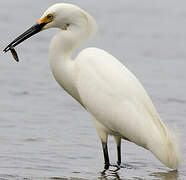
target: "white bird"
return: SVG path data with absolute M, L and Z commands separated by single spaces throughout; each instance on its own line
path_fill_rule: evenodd
M 168 129 L 161 120 L 151 100 L 141 84 L 131 72 L 113 56 L 103 50 L 96 48 L 87 48 L 81 51 L 73 61 L 72 56 L 72 52 L 90 38 L 95 33 L 97 28 L 95 20 L 84 10 L 74 5 L 65 3 L 60 3 L 51 6 L 42 16 L 36 24 L 9 44 L 4 50 L 6 52 L 12 49 L 21 42 L 42 30 L 50 28 L 58 28 L 59 32 L 52 39 L 49 52 L 50 64 L 52 72 L 57 82 L 91 114 L 96 127 L 97 132 L 101 140 L 102 144 L 105 163 L 105 169 L 108 169 L 110 164 L 107 146 L 108 135 L 112 135 L 116 139 L 118 158 L 117 162 L 119 166 L 121 162 L 121 139 L 127 140 L 145 148 L 150 151 L 166 166 L 173 169 L 177 169 L 180 164 L 180 155 L 175 136 Z

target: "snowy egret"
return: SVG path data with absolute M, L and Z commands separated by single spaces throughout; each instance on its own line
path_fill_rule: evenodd
M 103 50 L 96 48 L 87 48 L 81 51 L 73 61 L 71 56 L 74 49 L 78 47 L 87 40 L 95 33 L 97 28 L 95 20 L 84 10 L 74 5 L 65 3 L 60 3 L 52 6 L 44 13 L 37 23 L 9 44 L 4 50 L 4 52 L 11 50 L 15 57 L 14 47 L 33 35 L 43 30 L 50 28 L 57 28 L 60 30 L 52 39 L 49 52 L 50 64 L 52 72 L 57 82 L 91 114 L 96 127 L 97 132 L 102 142 L 103 153 L 105 162 L 105 169 L 108 169 L 110 165 L 107 144 L 108 135 L 114 136 L 117 147 L 117 164 L 120 165 L 121 161 L 121 139 L 127 140 L 145 148 L 150 151 L 166 166 L 173 169 L 177 169 L 180 164 L 180 155 L 178 146 L 174 135 L 168 129 L 161 120 L 151 100 L 141 84 L 131 72 L 113 56 Z

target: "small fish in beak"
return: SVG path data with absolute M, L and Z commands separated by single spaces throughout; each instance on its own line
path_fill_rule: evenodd
M 17 53 L 14 48 L 19 44 L 27 39 L 41 31 L 42 29 L 46 24 L 45 22 L 41 22 L 39 25 L 38 23 L 33 26 L 26 31 L 22 34 L 19 36 L 14 40 L 3 50 L 5 53 L 10 50 L 14 59 L 18 62 L 19 62 L 19 59 Z
M 12 55 L 15 60 L 15 61 L 19 62 L 18 54 L 17 53 L 14 48 L 14 46 L 10 46 L 10 50 Z

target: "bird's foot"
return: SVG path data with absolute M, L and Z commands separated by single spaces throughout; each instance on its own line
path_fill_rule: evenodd
M 106 165 L 105 163 L 104 170 L 102 173 L 105 173 L 106 171 L 113 172 L 117 172 L 120 168 L 120 166 L 118 165 L 111 164 L 107 163 Z
M 118 165 L 110 165 L 111 168 L 109 168 L 110 171 L 115 172 L 119 170 L 120 169 L 120 165 L 116 164 Z
M 122 168 L 127 169 L 136 169 L 136 167 L 131 164 L 123 163 L 120 165 L 121 170 Z
M 109 161 L 108 163 L 105 163 L 104 168 L 106 170 L 108 170 L 110 165 Z

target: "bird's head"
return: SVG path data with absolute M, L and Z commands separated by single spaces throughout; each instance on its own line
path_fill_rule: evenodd
M 41 17 L 37 22 L 37 23 L 30 28 L 10 43 L 4 50 L 4 52 L 11 50 L 11 47 L 14 47 L 35 34 L 43 30 L 51 28 L 58 28 L 63 31 L 65 37 L 78 37 L 84 39 L 88 39 L 95 32 L 97 28 L 96 24 L 94 20 L 88 13 L 76 6 L 71 4 L 65 3 L 58 3 L 60 4 L 55 4 L 50 7 Z

